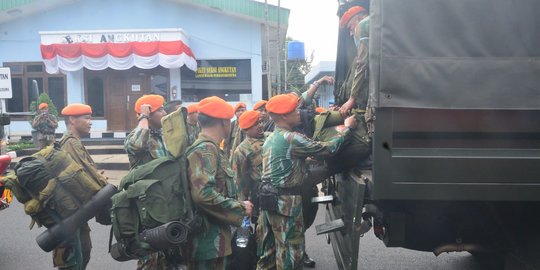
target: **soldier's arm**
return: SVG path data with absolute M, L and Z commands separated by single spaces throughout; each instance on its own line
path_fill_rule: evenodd
M 291 145 L 291 153 L 296 156 L 301 157 L 313 157 L 322 158 L 334 155 L 339 150 L 346 138 L 350 132 L 348 128 L 338 133 L 326 141 L 325 142 L 315 141 L 309 138 L 302 134 L 295 132 L 289 132 L 286 137 L 289 141 Z
M 146 128 L 137 127 L 129 134 L 124 143 L 125 148 L 128 153 L 135 155 L 141 152 L 145 152 L 149 151 L 150 129 Z
M 249 169 L 249 161 L 242 151 L 238 148 L 234 151 L 233 158 L 233 170 L 236 176 L 234 177 L 237 188 L 240 191 L 238 195 L 238 199 L 243 201 L 248 199 L 250 188 L 249 190 L 250 184 Z
M 361 96 L 360 90 L 361 91 L 363 85 L 367 79 L 368 59 L 369 51 L 366 43 L 362 42 L 358 49 L 356 61 L 354 64 L 355 69 L 354 78 L 352 85 L 350 98 L 356 101 L 361 99 L 360 94 Z
M 53 115 L 50 115 L 49 120 L 50 126 L 54 129 L 56 129 L 58 126 L 58 122 L 57 118 Z
M 217 153 L 203 147 L 198 147 L 188 154 L 187 158 L 189 163 L 188 170 L 188 176 L 190 180 L 192 198 L 197 207 L 206 214 L 215 218 L 223 222 L 231 225 L 240 226 L 245 215 L 244 207 L 241 202 L 231 198 L 227 198 L 216 190 L 216 186 L 215 175 L 217 171 Z

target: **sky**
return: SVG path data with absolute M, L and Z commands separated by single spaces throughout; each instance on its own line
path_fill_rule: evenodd
M 281 6 L 290 9 L 289 23 L 287 35 L 295 40 L 301 41 L 305 43 L 305 54 L 308 59 L 313 51 L 314 58 L 312 63 L 316 64 L 321 61 L 335 61 L 336 55 L 338 31 L 338 18 L 337 16 L 338 0 L 281 0 Z M 279 0 L 268 0 L 268 3 L 277 6 Z M 263 3 L 265 0 L 256 0 Z

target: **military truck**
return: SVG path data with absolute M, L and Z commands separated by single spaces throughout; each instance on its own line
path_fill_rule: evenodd
M 540 269 L 540 15 L 540 0 L 509 1 L 505 0 L 391 0 L 349 1 L 339 0 L 338 17 L 355 4 L 370 9 L 369 99 L 376 112 L 372 171 L 349 170 L 328 180 L 328 194 L 332 200 L 327 205 L 326 216 L 328 223 L 318 227 L 320 233 L 327 232 L 335 253 L 339 269 L 357 269 L 359 248 L 366 226 L 373 225 L 373 231 L 388 246 L 438 253 L 459 251 L 468 252 L 489 265 L 488 269 Z M 347 30 L 339 32 L 336 68 L 336 88 L 343 84 L 356 52 L 352 38 Z

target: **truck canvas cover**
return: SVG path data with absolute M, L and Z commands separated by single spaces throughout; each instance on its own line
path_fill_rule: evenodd
M 540 15 L 540 1 L 532 0 L 509 1 L 505 0 L 376 0 L 371 2 L 370 13 L 370 81 L 371 103 L 378 107 L 457 109 L 540 109 Z

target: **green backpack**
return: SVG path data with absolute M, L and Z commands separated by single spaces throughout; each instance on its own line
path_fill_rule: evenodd
M 24 203 L 24 209 L 26 214 L 31 216 L 33 221 L 30 227 L 33 227 L 34 222 L 41 226 L 50 227 L 76 212 L 81 206 L 92 198 L 103 186 L 103 185 L 95 180 L 77 163 L 66 153 L 62 150 L 58 144 L 53 144 L 28 157 L 26 157 L 20 160 L 15 167 L 15 175 L 8 176 L 4 181 L 11 190 L 19 202 Z
M 192 206 L 188 180 L 186 172 L 187 168 L 187 162 L 184 154 L 187 147 L 187 133 L 185 127 L 185 114 L 179 110 L 167 116 L 162 120 L 163 124 L 164 140 L 172 156 L 159 158 L 133 168 L 121 181 L 119 188 L 119 192 L 112 197 L 111 217 L 112 221 L 112 231 L 117 243 L 109 246 L 111 255 L 115 260 L 122 261 L 140 258 L 158 250 L 166 250 L 177 249 L 187 240 L 187 236 L 197 225 L 198 220 L 195 216 Z M 161 236 L 175 238 L 176 242 L 171 239 L 170 243 L 164 238 L 156 239 L 148 236 L 150 232 L 155 232 Z M 173 141 L 174 147 L 169 147 Z

